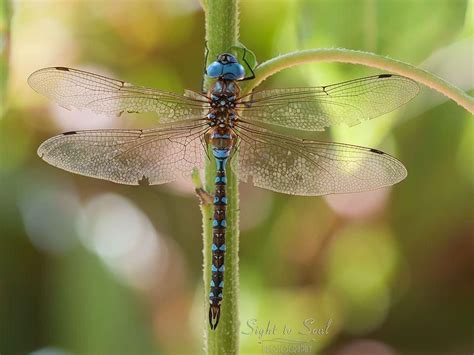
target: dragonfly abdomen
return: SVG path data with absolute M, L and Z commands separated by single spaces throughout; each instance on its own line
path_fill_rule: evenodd
M 227 181 L 225 168 L 232 148 L 234 139 L 231 130 L 227 128 L 215 128 L 210 135 L 210 142 L 213 154 L 216 164 L 215 191 L 213 204 L 214 206 L 214 214 L 212 223 L 213 229 L 212 256 L 210 291 L 209 302 L 210 300 L 209 321 L 211 329 L 216 329 L 220 316 L 220 308 L 223 298 L 224 276 L 224 258 L 226 250 L 225 238 L 226 232 L 226 209 L 227 205 L 226 190 Z

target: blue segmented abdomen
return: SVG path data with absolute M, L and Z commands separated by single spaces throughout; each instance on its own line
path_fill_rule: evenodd
M 210 291 L 209 297 L 210 305 L 209 320 L 211 329 L 215 329 L 219 320 L 220 314 L 220 306 L 223 299 L 224 275 L 225 266 L 224 265 L 224 258 L 226 250 L 225 240 L 226 228 L 226 208 L 227 204 L 226 191 L 226 186 L 227 182 L 225 170 L 230 153 L 230 149 L 220 149 L 213 146 L 212 152 L 216 162 L 215 192 L 213 204 L 214 206 L 214 213 L 212 222 L 213 232 L 213 240 L 211 248 L 212 252 L 212 257 Z M 213 138 L 222 139 L 230 139 L 229 134 L 221 135 L 215 134 Z

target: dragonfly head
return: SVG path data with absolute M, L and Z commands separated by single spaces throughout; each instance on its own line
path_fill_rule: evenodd
M 214 78 L 218 78 L 228 80 L 242 80 L 245 76 L 245 70 L 243 66 L 239 63 L 234 55 L 227 53 L 223 53 L 218 56 L 216 61 L 215 61 L 208 66 L 206 72 L 209 77 Z

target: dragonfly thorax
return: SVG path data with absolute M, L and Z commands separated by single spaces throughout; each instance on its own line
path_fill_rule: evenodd
M 219 79 L 212 85 L 209 91 L 208 95 L 211 101 L 211 106 L 215 105 L 217 107 L 225 106 L 229 104 L 235 106 L 235 102 L 240 93 L 240 89 L 235 80 L 231 80 Z
M 207 116 L 209 122 L 209 126 L 211 127 L 230 128 L 234 127 L 236 121 L 236 117 L 235 113 L 231 110 L 230 110 L 226 112 L 220 112 L 219 110 L 215 111 L 216 110 L 211 110 L 209 114 Z
M 233 127 L 236 117 L 235 109 L 236 105 L 236 101 L 240 93 L 240 89 L 236 82 L 232 80 L 219 79 L 213 84 L 208 93 L 209 102 L 211 107 L 207 116 L 210 126 L 217 126 L 222 128 L 227 127 Z

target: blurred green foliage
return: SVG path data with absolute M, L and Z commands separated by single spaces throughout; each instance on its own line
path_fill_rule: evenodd
M 36 147 L 46 138 L 72 127 L 153 126 L 153 114 L 112 119 L 65 111 L 33 92 L 26 84 L 27 75 L 38 68 L 55 65 L 82 67 L 141 85 L 179 92 L 186 88 L 199 90 L 204 65 L 204 17 L 197 0 L 141 2 L 83 1 L 64 2 L 46 1 L 14 1 L 12 19 L 5 10 L 11 3 L 3 1 L 1 20 L 1 91 L 7 87 L 6 98 L 2 94 L 0 132 L 0 354 L 40 353 L 77 354 L 154 354 L 199 353 L 202 341 L 201 251 L 199 206 L 190 184 L 185 182 L 155 187 L 129 187 L 69 174 L 45 164 L 36 156 Z M 343 127 L 331 131 L 332 139 L 348 143 L 382 147 L 405 163 L 409 177 L 389 191 L 346 197 L 324 198 L 291 197 L 241 185 L 241 331 L 248 331 L 247 321 L 255 319 L 262 328 L 268 323 L 302 329 L 303 320 L 313 317 L 322 329 L 331 319 L 328 334 L 313 336 L 311 352 L 325 354 L 371 354 L 464 354 L 472 351 L 473 288 L 472 284 L 473 160 L 474 127 L 471 116 L 455 104 L 425 92 L 397 112 L 350 129 Z M 473 2 L 457 0 L 255 1 L 246 0 L 241 2 L 241 41 L 256 54 L 259 63 L 283 52 L 316 47 L 342 47 L 371 51 L 426 67 L 470 91 L 473 87 Z M 328 84 L 374 73 L 371 69 L 359 66 L 326 63 L 303 66 L 279 73 L 263 84 L 266 88 Z M 429 64 L 430 57 L 463 40 L 472 58 L 457 58 L 452 50 L 444 51 L 438 65 Z M 241 335 L 241 353 L 260 353 L 264 344 L 257 335 Z M 101 223 L 105 218 L 116 218 L 119 228 Z M 123 222 L 122 211 L 130 212 L 129 228 Z M 309 339 L 307 335 L 293 335 L 292 340 Z M 443 62 L 459 62 L 445 69 Z M 9 42 L 10 56 L 4 55 Z

